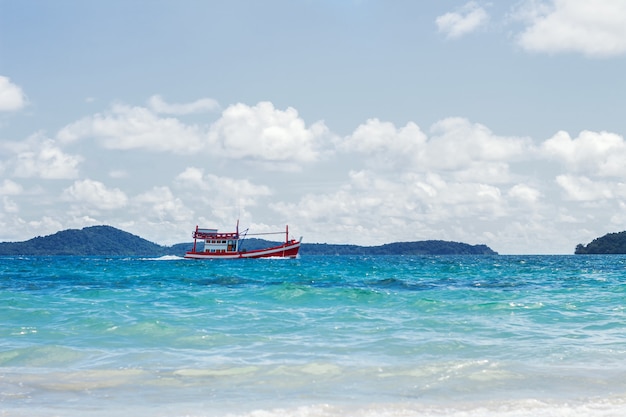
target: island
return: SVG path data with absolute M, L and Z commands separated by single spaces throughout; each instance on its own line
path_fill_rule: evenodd
M 575 254 L 626 254 L 626 231 L 614 233 L 609 233 L 601 237 L 595 239 L 587 245 L 578 244 L 575 249 Z
M 156 257 L 169 255 L 182 256 L 192 248 L 193 242 L 181 243 L 170 246 L 163 246 L 111 226 L 102 225 L 86 227 L 82 229 L 69 229 L 46 236 L 39 236 L 23 242 L 0 242 L 0 255 L 27 256 L 146 256 Z M 300 252 L 303 256 L 312 255 L 497 255 L 497 253 L 487 246 L 437 240 L 391 243 L 378 246 L 366 246 L 318 243 L 303 243 Z M 244 241 L 242 247 L 251 250 L 277 243 L 255 238 L 249 238 Z

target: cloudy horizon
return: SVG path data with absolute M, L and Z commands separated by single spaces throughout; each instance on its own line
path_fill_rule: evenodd
M 345 1 L 270 1 L 262 5 L 252 2 L 116 2 L 105 3 L 0 2 L 0 241 L 21 241 L 66 229 L 108 224 L 165 246 L 188 241 L 195 225 L 230 231 L 237 221 L 257 233 L 283 229 L 287 223 L 294 237 L 303 236 L 303 242 L 366 245 L 437 239 L 487 245 L 501 254 L 566 254 L 606 233 L 626 230 L 626 125 L 623 74 L 626 61 L 626 4 L 618 0 L 598 0 L 591 9 L 584 0 L 520 1 L 507 6 L 480 1 L 418 2 Z

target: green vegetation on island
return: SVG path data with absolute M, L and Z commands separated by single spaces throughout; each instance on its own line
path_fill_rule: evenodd
M 57 256 L 61 255 L 96 256 L 157 256 L 171 255 L 182 256 L 192 248 L 192 242 L 181 243 L 170 246 L 162 246 L 127 232 L 108 226 L 90 226 L 80 230 L 74 229 L 64 230 L 48 236 L 38 237 L 22 242 L 0 242 L 0 255 L 27 256 Z M 427 241 L 390 243 L 378 246 L 368 246 L 310 243 L 302 243 L 300 255 L 466 255 L 498 255 L 486 245 L 471 245 L 463 243 L 434 240 Z M 251 238 L 243 241 L 242 248 L 252 250 L 279 244 L 262 239 Z
M 79 255 L 88 256 L 92 255 L 115 256 L 149 256 L 154 255 L 161 256 L 167 254 L 167 248 L 151 242 L 137 236 L 110 226 L 90 226 L 81 230 L 73 229 L 64 230 L 44 237 L 39 236 L 23 242 L 0 242 L 0 255 L 38 255 L 42 256 L 57 255 Z
M 626 231 L 615 233 L 609 233 L 601 237 L 595 239 L 587 245 L 580 244 L 576 245 L 575 254 L 626 254 Z
M 428 241 L 406 242 L 391 243 L 378 246 L 365 246 L 349 245 L 327 244 L 303 244 L 301 252 L 308 255 L 498 255 L 486 245 L 471 245 L 463 243 L 437 240 L 426 240 Z

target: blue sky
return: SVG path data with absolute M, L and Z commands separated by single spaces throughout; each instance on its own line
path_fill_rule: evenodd
M 345 0 L 223 1 L 0 1 L 0 241 L 14 241 L 97 224 L 108 224 L 165 245 L 188 240 L 194 225 L 231 229 L 238 218 L 256 232 L 280 230 L 288 223 L 292 232 L 310 242 L 373 244 L 431 239 L 484 243 L 501 253 L 572 253 L 575 246 L 609 232 L 626 230 L 626 82 L 626 3 L 620 0 L 418 1 Z

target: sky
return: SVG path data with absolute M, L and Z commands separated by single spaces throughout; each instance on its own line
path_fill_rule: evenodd
M 190 241 L 196 225 L 232 232 L 237 221 L 252 234 L 289 229 L 294 239 L 303 236 L 303 242 L 372 245 L 403 241 L 442 240 L 487 245 L 501 254 L 571 254 L 577 245 L 626 227 L 626 0 L 417 1 L 413 0 L 119 0 L 97 1 L 67 0 L 0 0 L 0 241 L 19 241 L 94 225 L 110 225 L 163 245 Z

